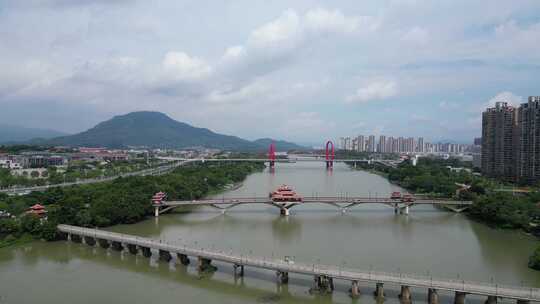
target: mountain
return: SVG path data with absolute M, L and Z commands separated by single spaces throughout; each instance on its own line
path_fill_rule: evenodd
M 198 147 L 215 148 L 225 150 L 233 150 L 260 151 L 268 149 L 268 145 L 264 146 L 259 143 L 246 140 L 238 137 L 219 134 L 205 128 L 198 128 L 175 120 L 160 112 L 141 111 L 113 117 L 112 119 L 102 122 L 90 129 L 78 134 L 59 137 L 49 140 L 43 141 L 42 144 L 51 145 L 82 146 L 96 147 L 101 146 L 113 148 L 124 148 L 130 146 L 143 146 L 157 148 L 181 148 Z
M 28 141 L 30 140 L 39 138 L 44 139 L 52 138 L 65 135 L 67 134 L 57 131 L 44 129 L 32 128 L 23 127 L 10 125 L 0 124 L 0 143 L 12 143 Z
M 276 147 L 276 151 L 280 151 L 299 150 L 307 150 L 308 148 L 304 146 L 298 145 L 294 143 L 281 140 L 275 140 L 268 138 L 263 138 L 252 141 L 256 144 L 262 147 L 268 148 L 272 142 L 274 143 Z

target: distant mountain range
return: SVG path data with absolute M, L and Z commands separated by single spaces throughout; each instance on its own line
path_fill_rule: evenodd
M 95 147 L 124 148 L 132 146 L 158 148 L 179 148 L 202 147 L 238 151 L 265 151 L 273 140 L 266 138 L 253 141 L 246 140 L 239 137 L 219 134 L 205 128 L 199 128 L 174 120 L 165 114 L 158 112 L 141 111 L 113 117 L 112 119 L 105 121 L 86 131 L 77 134 L 57 137 L 53 139 L 34 141 L 34 143 L 46 145 L 80 146 Z M 296 149 L 303 150 L 307 148 L 285 141 L 275 141 L 277 151 L 284 151 Z
M 66 135 L 68 134 L 57 131 L 44 129 L 32 128 L 23 127 L 10 125 L 0 124 L 0 143 L 13 143 L 24 142 L 35 139 L 47 139 Z

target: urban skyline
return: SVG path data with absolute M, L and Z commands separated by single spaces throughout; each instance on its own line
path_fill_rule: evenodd
M 395 153 L 456 153 L 473 152 L 471 147 L 475 145 L 475 141 L 473 141 L 469 144 L 462 144 L 446 142 L 440 142 L 434 143 L 428 142 L 422 137 L 397 137 L 382 135 L 377 136 L 373 135 L 363 136 L 365 135 L 358 135 L 353 137 L 341 137 L 336 141 L 338 149 L 361 152 Z

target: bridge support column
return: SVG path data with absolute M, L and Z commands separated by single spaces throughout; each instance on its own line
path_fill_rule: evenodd
M 438 292 L 436 289 L 430 288 L 428 290 L 428 304 L 439 304 L 439 301 Z
M 530 304 L 530 301 L 526 300 L 518 299 L 516 303 L 519 304 Z
M 280 214 L 283 216 L 289 216 L 290 214 L 290 213 L 289 209 L 284 207 L 285 208 L 281 208 L 280 210 Z
M 93 237 L 85 236 L 84 239 L 85 243 L 90 246 L 94 246 L 96 243 L 95 239 Z
M 495 296 L 488 296 L 487 301 L 486 299 L 485 304 L 496 304 L 497 302 L 497 297 Z
M 406 303 L 410 303 L 411 301 L 411 295 L 409 286 L 404 285 L 402 286 L 401 287 L 401 292 L 399 296 L 399 297 L 402 301 L 402 302 Z
M 128 251 L 132 254 L 135 255 L 138 253 L 137 246 L 133 244 L 127 244 Z
M 217 270 L 217 267 L 216 267 L 211 264 L 211 260 L 206 258 L 198 257 L 198 270 L 202 272 L 211 272 Z
M 58 240 L 67 240 L 68 238 L 68 234 L 63 232 L 57 232 L 57 236 Z
M 234 272 L 234 276 L 237 277 L 237 276 L 242 277 L 244 276 L 244 267 L 243 265 L 239 265 L 235 264 L 236 265 L 233 265 Z
M 120 242 L 113 241 L 112 244 L 112 249 L 116 251 L 122 251 L 123 249 L 122 243 Z
M 289 277 L 288 272 L 278 271 L 277 270 L 278 283 L 283 284 L 287 284 L 289 280 Z
M 154 209 L 154 213 L 155 217 L 159 217 L 159 213 L 160 209 L 159 206 L 155 206 Z
M 152 253 L 150 248 L 146 247 L 141 247 L 141 249 L 143 256 L 148 258 L 151 257 Z
M 406 207 L 402 207 L 401 210 L 401 214 L 408 215 L 409 213 L 409 206 L 404 206 Z
M 326 276 L 322 275 L 318 275 L 314 277 L 314 285 L 311 291 L 315 291 L 321 294 L 330 293 L 334 290 L 333 278 Z
M 384 297 L 384 287 L 383 283 L 378 282 L 380 283 L 376 283 L 376 290 L 374 292 L 374 296 L 379 299 L 383 299 Z
M 168 262 L 172 259 L 170 252 L 163 250 L 160 249 L 159 252 L 159 259 L 163 261 Z
M 81 236 L 75 234 L 71 234 L 70 237 L 71 241 L 75 243 L 81 243 L 82 241 L 82 240 Z
M 105 249 L 109 248 L 110 244 L 108 240 L 103 239 L 99 239 L 97 240 L 99 245 L 99 246 Z
M 190 264 L 190 260 L 189 260 L 188 256 L 183 254 L 177 253 L 177 258 L 179 262 L 183 265 L 185 265 L 185 266 Z
M 456 290 L 455 295 L 454 304 L 465 304 L 466 293 L 457 291 Z
M 359 287 L 358 285 L 358 281 L 352 281 L 350 293 L 350 296 L 353 298 L 358 298 L 360 295 Z

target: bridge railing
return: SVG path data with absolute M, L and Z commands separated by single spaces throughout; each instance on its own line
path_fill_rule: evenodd
M 210 259 L 243 265 L 254 266 L 262 268 L 307 274 L 326 275 L 338 279 L 365 281 L 375 281 L 398 285 L 405 285 L 413 287 L 428 287 L 442 290 L 457 291 L 483 295 L 493 295 L 506 298 L 525 299 L 540 301 L 540 289 L 521 286 L 513 286 L 502 284 L 479 282 L 467 280 L 434 278 L 430 275 L 426 275 L 396 272 L 383 272 L 379 271 L 355 269 L 345 265 L 333 266 L 318 263 L 308 264 L 304 263 L 288 262 L 279 259 L 234 253 L 217 250 L 209 250 L 202 247 L 200 249 L 184 244 L 180 245 L 146 238 L 87 228 L 64 225 L 59 225 L 60 231 L 98 238 L 105 238 L 146 247 L 183 253 L 192 256 L 201 256 Z

